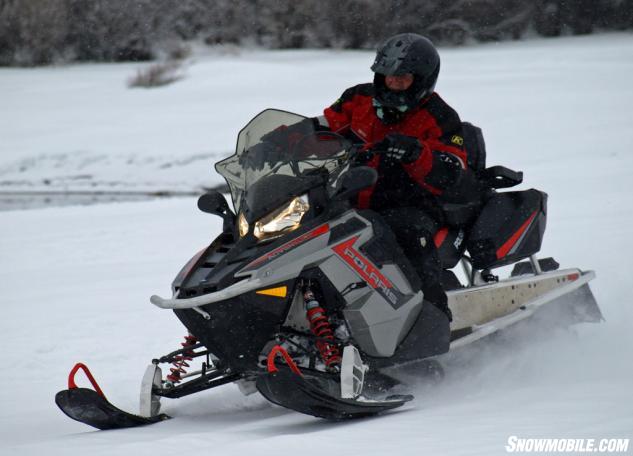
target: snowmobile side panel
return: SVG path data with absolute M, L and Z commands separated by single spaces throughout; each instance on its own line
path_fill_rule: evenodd
M 141 426 L 155 423 L 169 419 L 168 415 L 162 414 L 151 417 L 143 417 L 125 412 L 119 409 L 107 401 L 104 397 L 93 390 L 85 388 L 74 388 L 58 392 L 55 397 L 55 401 L 59 408 L 70 418 L 101 430 L 120 429 Z
M 259 377 L 256 384 L 260 393 L 270 401 L 278 405 L 306 414 L 325 419 L 337 421 L 370 416 L 399 407 L 411 400 L 412 396 L 406 395 L 389 397 L 384 400 L 357 400 L 343 399 L 331 395 L 303 377 L 289 371 L 279 371 L 266 374 Z
M 370 366 L 381 369 L 394 365 L 400 364 L 442 354 L 449 350 L 451 333 L 450 332 L 446 314 L 425 300 L 422 310 L 410 331 L 402 341 L 392 357 L 388 358 L 384 358 L 370 357 Z

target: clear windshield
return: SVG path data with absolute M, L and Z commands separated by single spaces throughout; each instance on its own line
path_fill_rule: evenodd
M 350 144 L 340 136 L 329 132 L 317 132 L 312 121 L 306 117 L 283 111 L 268 109 L 253 118 L 240 132 L 237 139 L 236 154 L 215 164 L 216 172 L 224 177 L 230 189 L 235 213 L 239 211 L 243 196 L 253 184 L 264 177 L 276 174 L 299 176 L 324 168 L 331 172 L 345 162 Z

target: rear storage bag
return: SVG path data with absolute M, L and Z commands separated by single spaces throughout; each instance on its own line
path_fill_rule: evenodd
M 476 269 L 487 269 L 512 263 L 534 254 L 540 250 L 546 223 L 546 210 L 547 194 L 534 189 L 530 190 L 500 193 L 494 194 L 485 204 L 479 216 L 472 227 L 468 236 L 467 248 L 470 253 L 473 265 Z

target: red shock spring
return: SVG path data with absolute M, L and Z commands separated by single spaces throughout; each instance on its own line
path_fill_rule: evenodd
M 193 359 L 191 355 L 195 354 L 191 348 L 198 342 L 196 337 L 192 335 L 188 335 L 184 337 L 185 341 L 180 344 L 184 350 L 181 354 L 175 356 L 172 363 L 174 367 L 170 368 L 171 373 L 165 377 L 174 384 L 179 383 L 182 379 L 182 377 L 186 372 L 185 368 L 191 367 L 190 366 L 187 361 L 191 361 Z
M 316 343 L 318 349 L 323 360 L 328 368 L 340 365 L 342 359 L 340 353 L 339 349 L 334 342 L 334 335 L 328 318 L 324 310 L 319 304 L 311 290 L 307 288 L 304 293 L 304 302 L 306 303 L 307 315 L 311 330 L 315 336 L 319 338 Z

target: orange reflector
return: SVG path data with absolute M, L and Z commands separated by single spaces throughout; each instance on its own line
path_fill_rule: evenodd
M 287 295 L 287 287 L 285 286 L 281 286 L 283 287 L 279 287 L 261 290 L 256 291 L 256 294 L 258 294 L 277 297 L 281 298 L 285 298 Z

